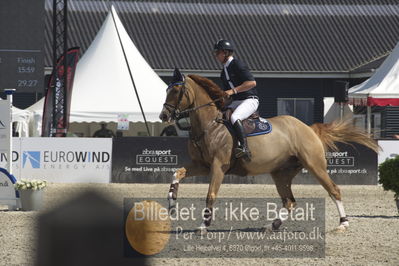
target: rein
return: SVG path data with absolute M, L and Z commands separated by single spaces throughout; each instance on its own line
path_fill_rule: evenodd
M 186 109 L 180 112 L 180 114 L 191 113 L 189 112 L 195 111 L 199 109 L 213 104 L 223 99 L 225 97 L 221 97 L 219 98 L 218 98 L 212 101 L 202 105 L 195 107 Z

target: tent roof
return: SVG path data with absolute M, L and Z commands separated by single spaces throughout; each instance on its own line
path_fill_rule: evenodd
M 40 113 L 44 112 L 43 111 L 45 97 L 42 98 L 38 101 L 32 105 L 25 109 L 26 110 L 33 112 Z
M 129 121 L 144 121 L 138 99 L 140 99 L 147 121 L 157 121 L 166 95 L 165 91 L 167 86 L 151 68 L 134 45 L 123 26 L 113 6 L 93 42 L 78 63 L 74 80 L 71 103 L 70 122 L 117 122 L 118 114 L 128 114 Z
M 349 102 L 354 105 L 383 106 L 391 105 L 392 106 L 399 106 L 399 42 L 392 52 L 378 69 L 373 76 L 357 86 L 352 87 L 349 91 Z

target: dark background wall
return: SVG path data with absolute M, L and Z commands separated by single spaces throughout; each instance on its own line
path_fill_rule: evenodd
M 272 117 L 277 115 L 277 98 L 314 98 L 314 122 L 323 122 L 323 116 L 324 108 L 323 97 L 334 97 L 334 81 L 338 79 L 309 78 L 256 78 L 257 85 L 257 89 L 260 100 L 259 112 L 262 117 Z M 221 86 L 220 78 L 216 77 L 208 77 L 220 86 Z M 171 77 L 161 77 L 168 85 L 171 81 Z

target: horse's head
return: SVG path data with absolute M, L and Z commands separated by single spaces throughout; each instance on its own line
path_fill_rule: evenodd
M 180 112 L 188 108 L 191 104 L 188 89 L 186 86 L 186 81 L 184 75 L 176 68 L 174 72 L 173 80 L 167 89 L 167 94 L 163 109 L 159 117 L 163 122 L 165 122 L 178 119 Z

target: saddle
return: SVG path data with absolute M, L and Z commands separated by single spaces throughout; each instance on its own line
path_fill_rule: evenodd
M 242 121 L 243 126 L 247 137 L 261 135 L 270 133 L 272 130 L 272 126 L 269 121 L 268 121 L 260 116 L 258 111 L 257 111 L 252 114 L 246 119 Z M 230 121 L 231 121 L 231 116 L 233 112 L 233 110 L 229 108 L 223 112 L 223 117 L 224 123 L 228 128 L 231 132 L 234 132 L 233 128 Z

